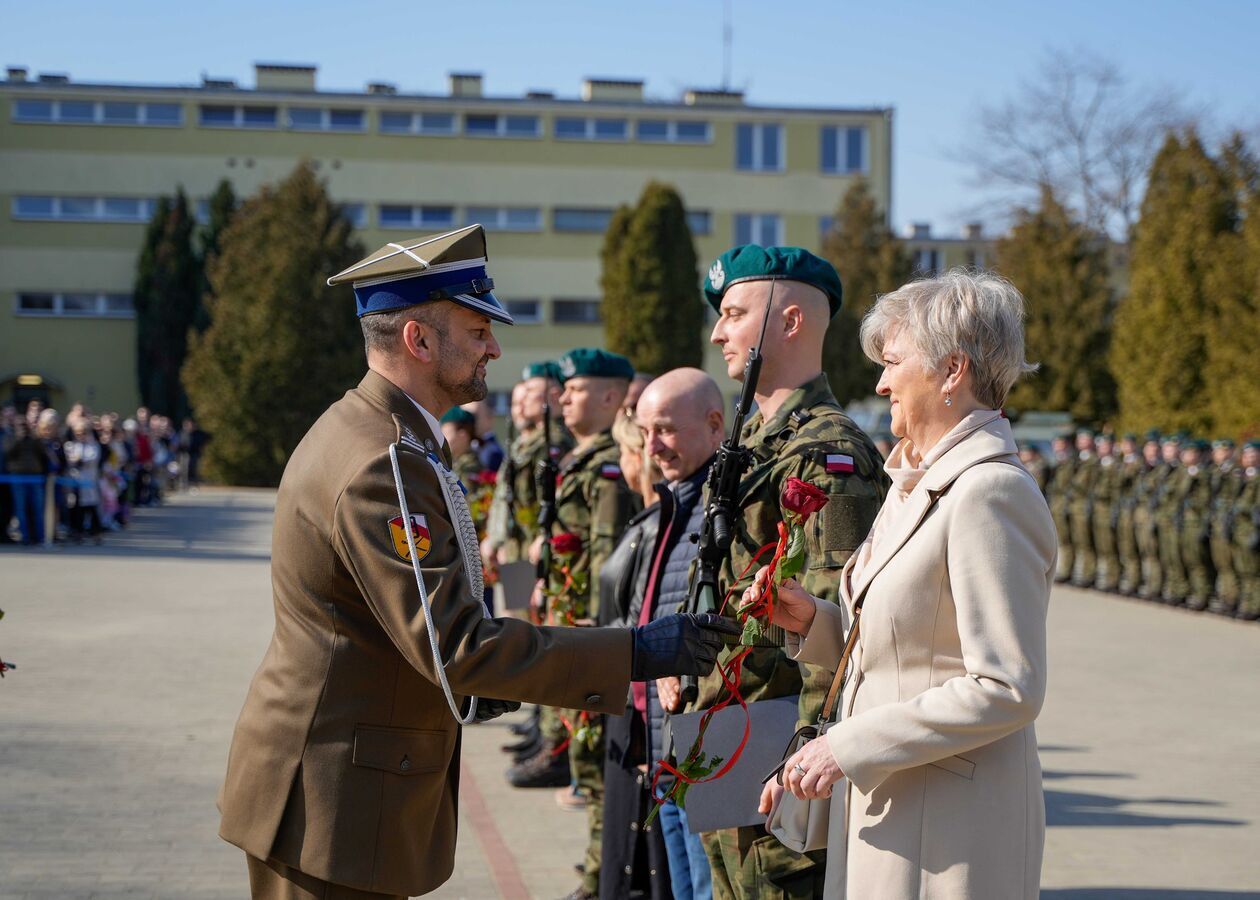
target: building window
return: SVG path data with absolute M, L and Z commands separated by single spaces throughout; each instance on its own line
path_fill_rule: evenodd
M 506 309 L 517 324 L 540 324 L 542 320 L 542 305 L 540 300 L 534 299 L 506 300 Z
M 98 222 L 145 223 L 151 219 L 156 203 L 151 198 L 17 196 L 13 202 L 13 218 L 25 220 L 90 221 Z
M 456 116 L 452 113 L 433 113 L 381 112 L 380 129 L 382 133 L 431 135 L 454 135 L 456 131 Z
M 914 266 L 917 273 L 928 276 L 933 275 L 939 270 L 939 254 L 937 250 L 932 248 L 918 248 L 913 251 Z
M 820 130 L 821 149 L 821 171 L 830 174 L 869 174 L 869 133 L 865 127 L 824 126 Z
M 705 121 L 684 120 L 680 121 L 656 120 L 639 120 L 636 124 L 636 139 L 641 142 L 702 144 L 711 142 L 711 131 L 709 123 Z
M 535 207 L 481 207 L 473 206 L 465 208 L 464 221 L 465 225 L 481 223 L 487 230 L 530 232 L 541 231 L 543 226 L 542 209 Z
M 604 233 L 611 221 L 613 210 L 609 209 L 590 209 L 556 208 L 553 212 L 553 226 L 556 231 L 567 232 L 577 232 Z
M 765 247 L 780 246 L 784 243 L 782 217 L 777 214 L 761 214 L 742 213 L 734 215 L 734 241 L 735 245 L 754 244 Z
M 629 136 L 629 123 L 627 119 L 558 117 L 554 124 L 554 135 L 558 140 L 626 141 Z
M 277 127 L 278 109 L 273 106 L 242 106 L 202 105 L 199 109 L 199 122 L 204 127 L 267 129 Z
M 736 128 L 736 168 L 745 171 L 779 171 L 783 170 L 784 148 L 784 130 L 781 125 L 768 123 L 739 123 Z
M 15 311 L 19 316 L 133 318 L 135 314 L 133 298 L 131 294 L 108 293 L 72 292 L 62 293 L 30 292 L 18 294 Z
M 511 391 L 489 391 L 485 399 L 494 415 L 499 416 L 506 416 L 510 414 L 511 398 Z
M 382 205 L 379 211 L 379 227 L 384 228 L 412 228 L 416 229 L 435 228 L 455 228 L 455 210 L 454 206 L 424 205 L 416 206 Z
M 599 300 L 583 300 L 557 299 L 552 302 L 552 321 L 556 324 L 597 324 L 601 322 L 600 305 Z
M 182 124 L 182 106 L 174 103 L 149 103 L 114 101 L 62 100 L 55 101 L 19 99 L 14 102 L 12 117 L 14 122 L 37 123 L 166 126 L 178 126 Z
M 832 231 L 835 224 L 835 217 L 830 216 L 823 216 L 819 218 L 819 226 L 820 240 L 825 241 L 828 236 Z
M 966 252 L 966 264 L 969 269 L 981 270 L 985 268 L 985 254 L 983 250 L 975 249 L 971 249 Z
M 307 107 L 292 107 L 287 110 L 288 129 L 297 130 L 320 131 L 346 131 L 355 132 L 364 130 L 364 114 L 362 110 L 327 109 Z
M 368 226 L 367 205 L 363 203 L 342 203 L 341 208 L 342 214 L 351 224 L 355 229 L 363 229 Z
M 478 137 L 495 137 L 536 138 L 541 136 L 540 119 L 536 116 L 477 114 L 466 114 L 464 118 L 464 132 L 467 136 Z
M 710 211 L 688 211 L 686 214 L 687 223 L 690 230 L 693 235 L 709 235 L 712 231 L 712 217 Z

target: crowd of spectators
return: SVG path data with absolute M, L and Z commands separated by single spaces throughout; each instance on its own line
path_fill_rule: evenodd
M 75 404 L 65 416 L 34 399 L 22 411 L 9 403 L 0 408 L 0 542 L 44 546 L 62 542 L 102 544 L 105 533 L 125 529 L 135 508 L 160 504 L 165 493 L 198 485 L 199 461 L 208 436 L 189 418 L 177 430 L 171 420 L 139 407 L 134 416 L 124 419 L 116 412 L 95 413 L 83 404 Z

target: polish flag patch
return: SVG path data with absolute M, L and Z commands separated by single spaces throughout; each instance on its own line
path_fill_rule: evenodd
M 601 466 L 600 476 L 606 479 L 615 480 L 622 477 L 622 470 L 618 464 L 606 463 Z
M 855 472 L 855 463 L 852 456 L 844 454 L 826 454 L 825 471 L 829 474 L 849 474 Z

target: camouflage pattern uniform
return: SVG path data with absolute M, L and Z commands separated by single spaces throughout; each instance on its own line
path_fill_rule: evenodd
M 1243 485 L 1234 504 L 1232 534 L 1234 567 L 1239 576 L 1240 585 L 1239 618 L 1254 619 L 1260 616 L 1260 476 L 1255 466 L 1243 470 Z
M 1058 538 L 1058 558 L 1056 576 L 1056 581 L 1063 582 L 1071 577 L 1074 560 L 1070 515 L 1070 490 L 1077 462 L 1076 454 L 1072 452 L 1056 460 L 1047 490 L 1048 501 Z
M 1188 583 L 1181 555 L 1181 518 L 1184 499 L 1189 487 L 1189 479 L 1184 468 L 1179 465 L 1169 465 L 1161 485 L 1156 512 L 1160 550 L 1160 565 L 1164 576 L 1162 593 L 1159 599 L 1176 604 L 1183 602 L 1188 591 Z
M 598 582 L 600 569 L 611 553 L 630 519 L 641 509 L 641 499 L 629 487 L 622 476 L 619 463 L 620 451 L 610 432 L 603 432 L 585 447 L 574 451 L 561 465 L 556 497 L 557 519 L 555 533 L 571 532 L 582 539 L 583 550 L 572 565 L 572 572 L 587 574 L 587 591 L 574 599 L 574 614 L 577 619 L 598 619 Z M 590 835 L 584 861 L 582 887 L 593 896 L 598 894 L 600 873 L 603 813 L 603 765 L 605 752 L 602 717 L 590 716 L 590 726 L 597 732 L 590 742 L 571 739 L 568 749 L 572 775 L 577 786 L 587 797 L 587 816 Z M 570 710 L 564 713 L 574 731 L 579 727 L 580 711 Z
M 1093 587 L 1096 578 L 1097 562 L 1092 531 L 1093 517 L 1093 487 L 1101 468 L 1098 459 L 1092 451 L 1084 450 L 1079 452 L 1078 461 L 1073 470 L 1069 491 L 1068 505 L 1073 553 L 1072 584 L 1079 586 Z
M 1118 589 L 1121 593 L 1131 595 L 1137 593 L 1142 582 L 1142 558 L 1140 550 L 1138 503 L 1138 484 L 1148 468 L 1140 452 L 1125 455 L 1121 462 L 1117 488 L 1118 494 L 1118 508 L 1116 528 L 1117 552 L 1120 564 L 1120 574 Z
M 1169 473 L 1169 467 L 1161 461 L 1143 471 L 1138 477 L 1134 488 L 1135 500 L 1134 516 L 1136 541 L 1141 559 L 1142 578 L 1138 590 L 1139 596 L 1145 599 L 1159 599 L 1162 593 L 1164 577 L 1161 561 L 1158 516 L 1158 507 L 1164 483 Z
M 1205 609 L 1212 594 L 1215 581 L 1208 541 L 1212 501 L 1212 475 L 1210 463 L 1202 462 L 1185 468 L 1186 480 L 1181 511 L 1181 525 L 1180 532 L 1183 564 L 1186 573 L 1188 589 L 1186 596 L 1187 606 L 1194 609 Z
M 1240 467 L 1230 459 L 1212 471 L 1212 505 L 1210 531 L 1211 558 L 1216 570 L 1215 597 L 1211 604 L 1214 611 L 1233 613 L 1238 609 L 1240 594 L 1240 580 L 1234 566 L 1233 542 L 1232 535 L 1235 504 L 1245 485 L 1245 476 Z
M 1096 557 L 1096 576 L 1093 584 L 1097 589 L 1110 592 L 1118 590 L 1120 579 L 1120 559 L 1118 549 L 1118 533 L 1122 492 L 1123 464 L 1113 453 L 1097 459 L 1094 481 L 1091 494 L 1092 539 Z
M 866 537 L 888 488 L 880 455 L 868 437 L 842 411 L 823 374 L 793 392 L 767 423 L 758 412 L 749 418 L 742 435 L 743 444 L 756 458 L 740 488 L 740 517 L 730 559 L 723 569 L 722 587 L 736 602 L 768 555 L 750 566 L 754 555 L 763 545 L 775 541 L 782 516 L 779 497 L 789 477 L 797 477 L 828 492 L 830 502 L 807 523 L 807 563 L 799 581 L 810 594 L 837 602 L 841 567 Z M 825 850 L 802 855 L 789 851 L 759 825 L 706 833 L 701 836 L 712 868 L 714 898 L 807 898 L 821 895 Z M 741 694 L 750 701 L 800 694 L 800 724 L 816 722 L 832 673 L 790 660 L 782 648 L 756 647 L 744 661 Z M 723 690 L 717 671 L 700 682 L 699 697 L 689 711 L 712 707 Z M 846 472 L 828 471 L 828 455 L 852 458 L 852 472 Z M 782 644 L 782 630 L 771 627 L 770 639 Z M 731 648 L 718 659 L 723 665 L 739 648 Z
M 541 424 L 535 429 L 519 434 L 512 443 L 499 470 L 489 527 L 489 536 L 493 546 L 506 548 L 508 562 L 518 561 L 526 558 L 528 548 L 538 534 L 539 500 L 535 476 L 538 463 L 544 459 L 547 452 L 547 443 Z M 552 422 L 554 453 L 562 456 L 573 447 L 572 436 L 558 423 Z M 508 485 L 512 487 L 513 502 L 511 509 L 507 508 Z

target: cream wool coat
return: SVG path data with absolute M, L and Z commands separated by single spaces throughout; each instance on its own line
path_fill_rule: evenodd
M 808 636 L 788 643 L 799 660 L 835 667 L 856 599 L 865 593 L 859 642 L 841 704 L 842 718 L 826 733 L 829 744 L 847 779 L 837 784 L 832 798 L 826 897 L 851 899 L 962 898 L 1009 900 L 1038 897 L 1045 827 L 1041 772 L 1034 726 L 1046 689 L 1046 617 L 1057 552 L 1056 534 L 1048 508 L 1033 478 L 1020 465 L 1008 421 L 996 417 L 966 436 L 932 464 L 887 524 L 853 584 L 846 573 L 839 606 L 821 601 Z

